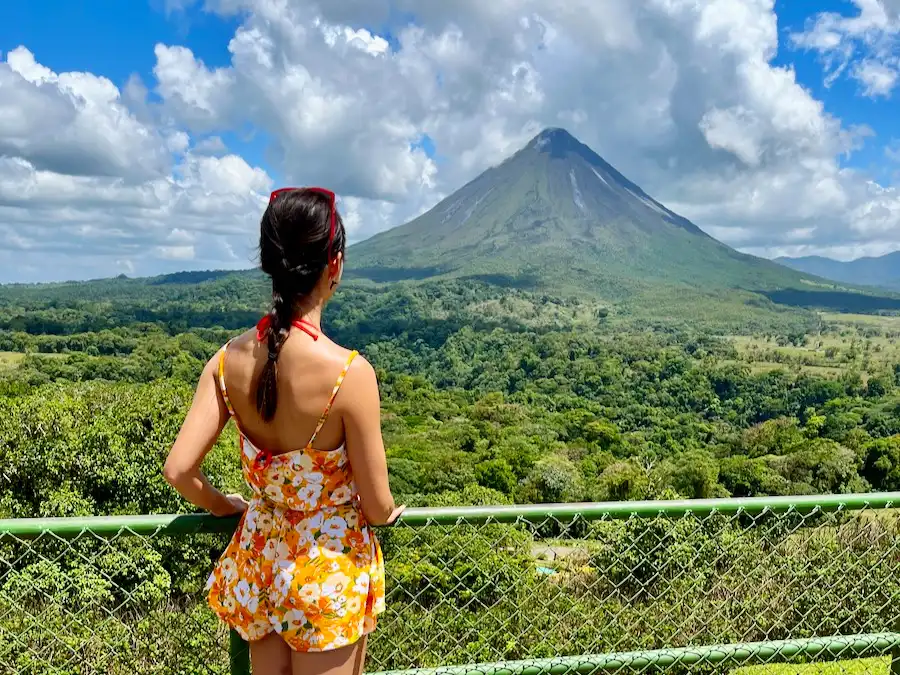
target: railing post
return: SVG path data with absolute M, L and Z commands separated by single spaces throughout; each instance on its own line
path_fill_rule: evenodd
M 231 675 L 251 675 L 251 671 L 249 653 L 249 645 L 234 629 L 230 630 L 229 643 L 230 671 Z

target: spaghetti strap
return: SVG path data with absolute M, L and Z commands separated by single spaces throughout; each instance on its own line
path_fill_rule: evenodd
M 225 358 L 228 347 L 232 341 L 230 339 L 221 349 L 219 354 L 217 379 L 220 391 L 230 417 L 234 417 L 235 413 L 226 389 L 224 374 Z
M 325 423 L 329 414 L 336 397 L 340 389 L 352 363 L 358 353 L 355 349 L 350 354 L 337 380 L 325 409 L 320 417 L 316 427 L 306 447 L 311 448 Z

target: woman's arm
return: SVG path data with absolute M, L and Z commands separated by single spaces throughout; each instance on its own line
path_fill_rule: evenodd
M 216 380 L 218 354 L 205 367 L 198 384 L 192 404 L 164 466 L 163 473 L 166 480 L 189 502 L 218 516 L 231 515 L 246 510 L 247 502 L 239 495 L 226 495 L 212 486 L 200 470 L 203 460 L 215 443 L 229 418 L 228 411 L 218 391 Z
M 393 523 L 403 510 L 403 506 L 397 507 L 389 487 L 386 457 L 381 430 L 380 413 L 380 398 L 375 371 L 369 363 L 361 358 L 357 358 L 343 386 L 350 390 L 345 399 L 348 403 L 343 412 L 347 451 L 361 503 L 363 514 L 371 525 L 383 525 Z

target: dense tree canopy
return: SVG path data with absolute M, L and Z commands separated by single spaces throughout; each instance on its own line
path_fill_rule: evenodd
M 589 302 L 459 281 L 436 284 L 378 286 L 350 283 L 327 311 L 326 328 L 339 342 L 359 348 L 378 368 L 384 401 L 384 426 L 394 490 L 404 495 L 457 491 L 475 483 L 518 501 L 620 500 L 675 494 L 687 497 L 833 492 L 897 488 L 898 478 L 898 365 L 892 362 L 895 329 L 877 324 L 853 327 L 833 319 L 812 324 L 802 312 L 781 326 L 783 311 L 766 332 L 735 341 L 687 315 L 683 324 L 648 325 Z M 252 324 L 264 308 L 265 284 L 257 274 L 210 274 L 147 280 L 119 280 L 37 287 L 17 286 L 0 289 L 0 425 L 0 461 L 10 468 L 6 476 L 29 487 L 14 491 L 8 481 L 0 496 L 3 512 L 19 515 L 166 510 L 183 508 L 160 481 L 158 468 L 179 426 L 201 366 L 228 337 Z M 238 482 L 229 435 L 208 468 L 214 479 L 234 487 Z M 840 367 L 825 374 L 816 358 Z

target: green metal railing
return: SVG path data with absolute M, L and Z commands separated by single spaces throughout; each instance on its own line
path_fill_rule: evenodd
M 431 674 L 531 675 L 608 672 L 725 672 L 765 664 L 833 661 L 831 672 L 900 673 L 900 542 L 899 493 L 752 499 L 409 509 L 395 526 L 378 530 L 387 562 L 388 607 L 368 645 L 367 670 Z M 97 673 L 249 673 L 246 645 L 223 627 L 205 606 L 202 586 L 236 521 L 200 515 L 153 515 L 87 518 L 0 520 L 0 673 L 87 675 Z M 805 671 L 766 670 L 769 674 Z

